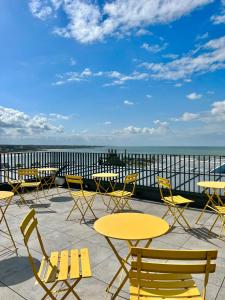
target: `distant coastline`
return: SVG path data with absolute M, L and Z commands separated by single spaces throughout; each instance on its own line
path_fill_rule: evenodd
M 0 145 L 0 153 L 13 152 L 35 151 L 46 151 L 56 149 L 56 150 L 61 149 L 90 149 L 104 147 L 102 146 L 98 146 L 80 145 L 10 145 L 4 144 L 6 145 Z

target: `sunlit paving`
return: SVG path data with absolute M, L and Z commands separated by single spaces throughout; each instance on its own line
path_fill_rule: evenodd
M 76 298 L 81 299 L 138 299 L 138 293 L 143 294 L 143 299 L 170 299 L 171 295 L 180 295 L 181 299 L 202 299 L 200 295 L 206 294 L 206 299 L 224 299 L 225 291 L 224 281 L 225 267 L 225 228 L 221 231 L 221 223 L 214 224 L 217 217 L 217 211 L 205 211 L 198 222 L 200 211 L 194 208 L 186 207 L 187 199 L 180 196 L 174 196 L 173 202 L 169 202 L 170 193 L 159 202 L 127 196 L 128 189 L 115 189 L 115 181 L 109 185 L 114 192 L 102 191 L 98 180 L 97 192 L 84 190 L 82 176 L 66 176 L 69 188 L 60 186 L 38 191 L 38 200 L 34 197 L 36 190 L 26 193 L 13 196 L 12 192 L 0 191 L 2 207 L 1 231 L 0 281 L 0 291 L 1 299 L 45 299 L 45 295 L 52 299 Z M 124 179 L 133 185 L 136 180 L 136 173 Z M 159 178 L 159 184 L 170 188 L 168 180 Z M 138 280 L 143 277 L 139 290 Z M 147 265 L 141 265 L 139 259 L 144 261 Z M 107 177 L 113 173 L 103 173 Z M 118 196 L 115 201 L 113 192 Z M 224 222 L 224 218 L 219 221 Z

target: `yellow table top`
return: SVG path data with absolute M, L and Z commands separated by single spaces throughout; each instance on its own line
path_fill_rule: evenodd
M 13 196 L 15 194 L 13 192 L 5 191 L 0 191 L 0 200 L 4 200 Z
M 158 217 L 152 215 L 139 213 L 118 213 L 109 215 L 102 217 L 94 223 L 94 229 L 99 233 L 107 237 L 122 240 L 145 240 L 157 237 L 162 235 L 166 233 L 169 229 L 168 223 L 164 220 Z
M 117 173 L 95 173 L 97 174 L 92 174 L 92 177 L 95 178 L 108 178 L 117 177 L 120 175 Z
M 57 172 L 58 170 L 58 168 L 55 168 L 47 167 L 45 168 L 38 168 L 38 172 Z
M 201 181 L 203 182 L 198 182 L 197 185 L 204 188 L 220 189 L 225 189 L 225 182 L 208 181 L 207 181 Z

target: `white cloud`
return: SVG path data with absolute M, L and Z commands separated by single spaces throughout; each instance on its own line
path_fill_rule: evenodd
M 215 121 L 225 121 L 225 100 L 223 101 L 218 101 L 213 103 L 212 106 L 211 113 L 213 117 L 214 119 L 215 117 Z
M 76 64 L 76 60 L 74 58 L 70 58 L 70 64 L 71 66 L 75 66 Z
M 136 127 L 132 125 L 129 126 L 122 129 L 121 129 L 114 131 L 114 134 L 119 135 L 162 135 L 166 134 L 169 130 L 168 123 L 166 122 L 162 122 L 159 120 L 157 120 L 153 123 L 157 126 L 155 127 Z
M 46 19 L 48 17 L 52 14 L 53 11 L 51 6 L 47 4 L 48 2 L 49 1 L 37 0 L 31 0 L 29 4 L 29 8 L 30 8 L 32 14 L 36 17 L 42 20 Z
M 64 115 L 56 113 L 50 113 L 49 116 L 51 119 L 64 120 L 68 120 L 72 118 L 72 115 Z
M 187 122 L 195 120 L 199 118 L 199 114 L 187 112 L 183 113 L 179 118 L 175 119 L 172 120 L 176 121 L 180 121 Z
M 130 105 L 128 106 L 134 105 L 134 102 L 127 100 L 126 99 L 123 103 L 126 105 Z
M 192 93 L 191 93 L 187 95 L 186 94 L 186 98 L 188 98 L 190 100 L 195 100 L 203 98 L 202 97 L 202 95 L 200 94 L 198 94 L 194 92 Z
M 136 31 L 136 36 L 152 35 L 154 34 L 148 30 L 142 28 Z
M 209 34 L 207 31 L 206 33 L 199 35 L 197 35 L 196 40 L 198 40 L 207 39 L 209 35 Z
M 219 15 L 214 15 L 211 17 L 211 21 L 214 22 L 212 23 L 216 25 L 221 24 L 225 24 L 225 0 L 221 0 L 221 6 L 222 4 L 221 10 L 221 14 Z
M 10 135 L 22 134 L 26 135 L 39 134 L 44 134 L 50 132 L 63 132 L 63 128 L 61 125 L 57 126 L 51 124 L 47 118 L 39 115 L 36 115 L 32 116 L 18 110 L 1 106 L 0 107 L 0 128 L 2 132 L 2 133 Z
M 105 120 L 104 125 L 111 125 L 113 123 L 110 121 L 106 121 Z
M 55 29 L 55 33 L 68 38 L 73 38 L 82 43 L 87 43 L 102 40 L 107 36 L 122 36 L 128 34 L 133 29 L 156 24 L 165 24 L 176 20 L 198 8 L 212 2 L 214 0 L 185 0 L 187 1 L 167 0 L 115 0 L 108 2 L 108 1 L 100 5 L 97 1 L 85 0 L 30 0 L 30 9 L 33 15 L 43 20 L 49 16 L 50 14 L 55 15 L 58 9 L 62 8 L 68 19 L 68 23 L 65 27 L 57 28 Z
M 166 58 L 170 59 L 174 59 L 178 58 L 179 55 L 175 54 L 164 54 L 163 57 Z
M 156 45 L 151 45 L 147 43 L 143 43 L 141 47 L 142 48 L 148 51 L 148 52 L 155 53 L 161 52 L 162 50 L 166 49 L 166 48 L 168 45 L 168 43 L 164 43 L 163 45 L 155 44 Z
M 195 51 L 182 56 L 182 57 L 171 61 L 166 63 L 149 63 L 145 62 L 139 65 L 145 68 L 149 71 L 149 75 L 151 78 L 169 80 L 173 80 L 186 79 L 190 77 L 195 74 L 202 74 L 215 71 L 221 69 L 225 69 L 225 36 L 219 37 L 221 38 L 211 40 L 199 48 L 197 52 Z M 201 51 L 200 55 L 199 53 L 200 49 Z
M 214 24 L 218 25 L 219 24 L 225 24 L 225 14 L 221 14 L 223 15 L 215 15 L 211 17 L 211 19 L 213 23 Z
M 208 89 L 207 94 L 211 95 L 215 94 L 215 92 L 211 90 L 209 90 Z
M 151 99 L 152 97 L 152 95 L 148 94 L 147 93 L 146 98 Z
M 72 82 L 78 82 L 85 81 L 91 78 L 95 77 L 99 77 L 112 79 L 111 83 L 106 83 L 102 86 L 109 86 L 122 85 L 129 81 L 142 80 L 147 80 L 150 76 L 146 73 L 142 72 L 142 73 L 134 71 L 134 72 L 128 75 L 120 73 L 121 72 L 115 71 L 110 71 L 102 72 L 104 71 L 92 72 L 89 68 L 85 68 L 83 71 L 79 72 L 69 72 L 62 74 L 58 74 L 57 76 L 58 80 L 53 83 L 53 85 L 61 85 Z

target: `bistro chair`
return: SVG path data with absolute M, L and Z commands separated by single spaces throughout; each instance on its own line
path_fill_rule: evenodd
M 89 210 L 92 215 L 93 215 L 94 219 L 98 219 L 97 218 L 93 210 L 93 206 L 94 200 L 96 196 L 96 192 L 85 191 L 83 188 L 83 177 L 74 175 L 66 175 L 65 177 L 71 197 L 73 198 L 74 204 L 69 213 L 66 219 L 67 221 L 73 212 L 78 210 L 82 216 L 80 220 L 80 224 L 83 220 L 85 223 L 85 216 Z M 79 190 L 75 191 L 72 189 L 72 185 L 74 185 L 74 184 L 78 185 Z
M 36 280 L 35 284 L 39 284 L 45 291 L 45 295 L 41 298 L 42 300 L 49 296 L 52 299 L 56 300 L 59 293 L 64 293 L 60 299 L 65 299 L 71 292 L 77 300 L 81 298 L 78 295 L 74 290 L 79 281 L 84 278 L 88 278 L 92 276 L 90 264 L 89 253 L 87 248 L 58 251 L 51 252 L 50 256 L 46 253 L 38 227 L 38 222 L 33 208 L 24 219 L 20 226 L 21 231 L 24 238 L 24 243 L 28 252 L 28 258 L 34 275 Z M 29 245 L 29 240 L 35 230 L 43 257 L 39 268 L 38 270 Z
M 4 174 L 6 181 L 11 188 L 13 193 L 18 195 L 19 197 L 19 202 L 18 200 L 17 204 L 23 204 L 25 202 L 24 198 L 20 192 L 19 190 L 20 188 L 21 183 L 22 183 L 26 182 L 24 180 L 20 180 L 15 178 L 11 178 L 13 177 L 8 174 L 10 173 L 8 169 L 5 168 L 4 170 Z
M 40 198 L 38 192 L 41 187 L 44 194 L 44 198 L 45 197 L 45 193 L 44 192 L 43 187 L 39 178 L 39 174 L 38 169 L 18 169 L 18 177 L 20 181 L 21 179 L 21 183 L 19 186 L 20 196 L 24 204 L 26 204 L 26 201 L 23 195 L 25 191 L 29 190 L 30 189 L 34 189 L 35 198 L 36 202 L 40 202 Z
M 131 210 L 132 208 L 129 203 L 129 201 L 134 194 L 135 189 L 137 181 L 138 175 L 138 173 L 134 173 L 132 174 L 126 175 L 124 179 L 124 185 L 122 190 L 117 190 L 106 194 L 110 197 L 110 198 L 109 206 L 111 202 L 113 203 L 112 213 L 113 213 L 118 210 L 123 210 L 126 208 L 130 209 Z
M 131 254 L 133 258 L 131 262 L 131 269 L 129 274 L 130 282 L 130 300 L 154 300 L 158 299 L 163 300 L 175 299 L 202 300 L 206 300 L 206 289 L 209 277 L 209 274 L 215 272 L 216 266 L 214 261 L 217 257 L 217 250 L 177 250 L 138 248 L 131 248 Z M 192 276 L 192 274 L 204 274 L 204 284 L 202 293 L 201 294 Z
M 164 219 L 170 212 L 174 218 L 174 222 L 171 227 L 173 227 L 176 223 L 177 222 L 185 229 L 184 225 L 179 221 L 180 217 L 182 219 L 189 229 L 191 229 L 191 228 L 187 220 L 184 216 L 183 212 L 193 201 L 179 195 L 173 195 L 172 192 L 172 188 L 169 180 L 168 179 L 157 176 L 157 179 L 161 198 L 164 203 L 167 207 L 168 208 L 162 218 Z
M 225 206 L 215 206 L 213 207 L 208 205 L 208 207 L 214 211 L 217 215 L 214 222 L 211 227 L 209 231 L 211 232 L 213 228 L 219 219 L 221 220 L 221 228 L 219 236 L 220 238 L 222 235 L 222 233 L 223 229 L 225 234 Z

